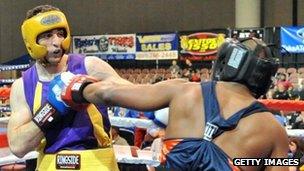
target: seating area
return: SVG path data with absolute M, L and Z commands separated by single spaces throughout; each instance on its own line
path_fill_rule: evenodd
M 154 68 L 150 69 L 146 68 L 142 69 L 138 68 L 130 68 L 126 69 L 122 68 L 124 69 L 115 69 L 116 71 L 121 77 L 126 79 L 130 81 L 131 82 L 138 84 L 145 84 L 152 83 L 156 78 L 161 77 L 166 80 L 168 79 L 177 78 L 173 75 L 172 75 L 170 70 L 168 69 L 162 68 L 156 69 Z M 206 68 L 201 68 L 200 70 L 198 69 L 196 73 L 200 75 L 201 80 L 209 80 L 210 78 L 210 70 Z M 178 77 L 179 78 L 181 78 L 187 71 L 188 73 L 187 69 L 183 69 Z
M 298 68 L 298 69 L 291 67 L 293 68 L 279 68 L 277 73 L 285 74 L 287 79 L 288 80 L 293 84 L 297 84 L 302 83 L 302 80 L 304 80 L 304 67 Z
M 169 69 L 161 68 L 158 69 L 154 68 L 124 68 L 120 69 L 115 69 L 118 74 L 123 78 L 127 79 L 131 82 L 138 84 L 148 84 L 153 82 L 156 78 L 161 77 L 166 80 L 169 79 L 176 78 L 176 77 L 172 75 Z M 278 69 L 278 73 L 285 74 L 288 81 L 289 81 L 293 84 L 300 84 L 303 80 L 304 82 L 304 67 L 296 69 L 297 68 L 280 68 Z M 210 80 L 211 69 L 205 68 L 200 68 L 202 69 L 197 69 L 196 74 L 198 74 L 202 81 L 206 81 Z M 187 69 L 183 69 L 178 77 L 179 78 L 181 78 L 187 71 L 188 73 Z

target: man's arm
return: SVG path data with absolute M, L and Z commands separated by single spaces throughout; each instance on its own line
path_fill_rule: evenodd
M 105 80 L 113 82 L 119 84 L 124 84 L 128 85 L 133 84 L 130 82 L 120 77 L 112 67 L 107 63 L 101 59 L 97 57 L 91 56 L 89 56 L 85 58 L 85 65 L 88 75 L 89 75 L 99 80 L 105 81 L 103 80 Z
M 8 134 L 9 146 L 13 154 L 19 157 L 23 157 L 27 153 L 33 150 L 37 147 L 44 136 L 42 132 L 36 124 L 32 120 L 32 115 L 28 105 L 25 99 L 22 79 L 20 78 L 13 83 L 10 96 L 10 100 L 11 114 L 10 119 L 8 125 Z
M 84 88 L 83 94 L 85 99 L 92 103 L 100 103 L 108 105 L 119 106 L 143 111 L 146 110 L 154 110 L 162 108 L 167 107 L 175 95 L 182 93 L 183 86 L 186 81 L 182 80 L 170 80 L 166 81 L 151 85 L 122 85 L 114 83 L 110 81 L 102 81 L 90 84 Z

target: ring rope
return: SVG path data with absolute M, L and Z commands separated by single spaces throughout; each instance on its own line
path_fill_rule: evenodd
M 25 64 L 21 65 L 0 65 L 0 71 L 7 71 L 14 70 L 25 69 L 30 67 L 30 64 Z
M 153 125 L 154 125 L 153 121 L 145 119 L 144 119 L 126 118 L 122 117 L 109 116 L 109 117 L 111 124 L 111 125 L 121 127 L 132 127 L 145 128 L 149 128 Z M 304 137 L 304 130 L 302 129 L 286 129 L 287 133 L 289 136 L 298 137 Z M 0 118 L 0 124 L 7 124 L 9 119 L 9 117 L 2 117 L 4 118 Z
M 0 84 L 9 84 L 13 83 L 16 79 L 0 79 Z
M 160 164 L 160 161 L 153 158 L 153 154 L 148 155 L 144 158 L 128 156 L 124 155 L 119 155 L 119 150 L 113 150 L 116 151 L 116 157 L 117 161 L 121 163 L 138 164 L 145 164 L 150 165 L 156 167 Z M 112 125 L 119 126 L 137 126 L 142 128 L 146 128 L 150 127 L 153 123 L 151 120 L 141 119 L 128 118 L 109 116 L 110 121 Z M 24 157 L 25 158 L 20 159 L 15 156 L 11 154 L 7 157 L 1 158 L 0 163 L 0 165 L 15 163 L 19 162 L 23 162 L 26 160 L 37 158 L 38 154 L 37 152 L 33 151 L 29 153 Z M 287 133 L 289 136 L 298 137 L 304 137 L 304 130 L 294 130 L 286 129 Z M 0 124 L 3 123 L 7 123 L 9 119 L 9 117 L 4 117 L 6 118 L 0 118 Z M 138 150 L 138 154 L 139 153 L 145 150 Z M 115 148 L 117 149 L 119 146 Z
M 291 111 L 304 111 L 304 101 L 290 100 L 286 100 L 268 99 L 258 100 L 270 109 L 276 110 Z
M 131 127 L 144 128 L 148 128 L 155 124 L 153 122 L 152 120 L 145 119 L 129 118 L 113 116 L 111 116 L 109 117 L 111 125 L 121 127 Z
M 0 112 L 10 112 L 10 107 L 6 106 L 0 106 Z M 1 116 L 0 118 L 1 120 Z
M 120 146 L 114 145 L 113 145 L 117 162 L 121 163 L 136 164 L 144 164 L 156 167 L 161 164 L 159 160 L 153 160 L 152 153 L 143 158 L 137 157 L 132 157 L 131 154 L 131 149 L 129 155 L 120 155 L 119 150 Z M 19 158 L 12 154 L 7 155 L 9 156 L 1 157 L 0 160 L 0 166 L 10 164 L 17 163 L 21 163 L 27 161 L 25 160 L 35 159 L 38 157 L 39 153 L 36 151 L 31 151 L 22 158 Z M 145 150 L 137 150 L 137 153 L 140 154 L 141 152 L 146 153 Z M 129 146 L 126 146 L 123 148 L 127 147 Z

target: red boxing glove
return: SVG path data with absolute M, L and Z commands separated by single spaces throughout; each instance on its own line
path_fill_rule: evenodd
M 63 92 L 62 91 L 61 97 L 64 102 L 72 108 L 79 111 L 85 109 L 89 103 L 83 96 L 83 91 L 86 86 L 97 81 L 95 78 L 85 75 L 76 75 L 76 76 L 72 78 L 69 84 Z

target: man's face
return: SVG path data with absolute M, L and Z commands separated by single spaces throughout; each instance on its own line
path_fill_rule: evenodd
M 45 60 L 46 60 L 51 64 L 58 64 L 60 61 L 63 55 L 63 49 L 61 48 L 61 44 L 64 39 L 65 39 L 65 34 L 66 36 L 64 29 L 53 29 L 53 30 L 40 34 L 37 39 L 37 43 L 46 47 L 48 52 L 46 56 L 45 55 Z
M 279 83 L 278 86 L 279 93 L 280 92 L 284 92 L 286 90 L 284 84 L 283 83 Z
M 177 63 L 174 59 L 172 62 L 172 65 L 176 65 Z
M 286 78 L 285 79 L 286 76 L 282 74 L 280 76 L 280 80 L 285 80 Z

